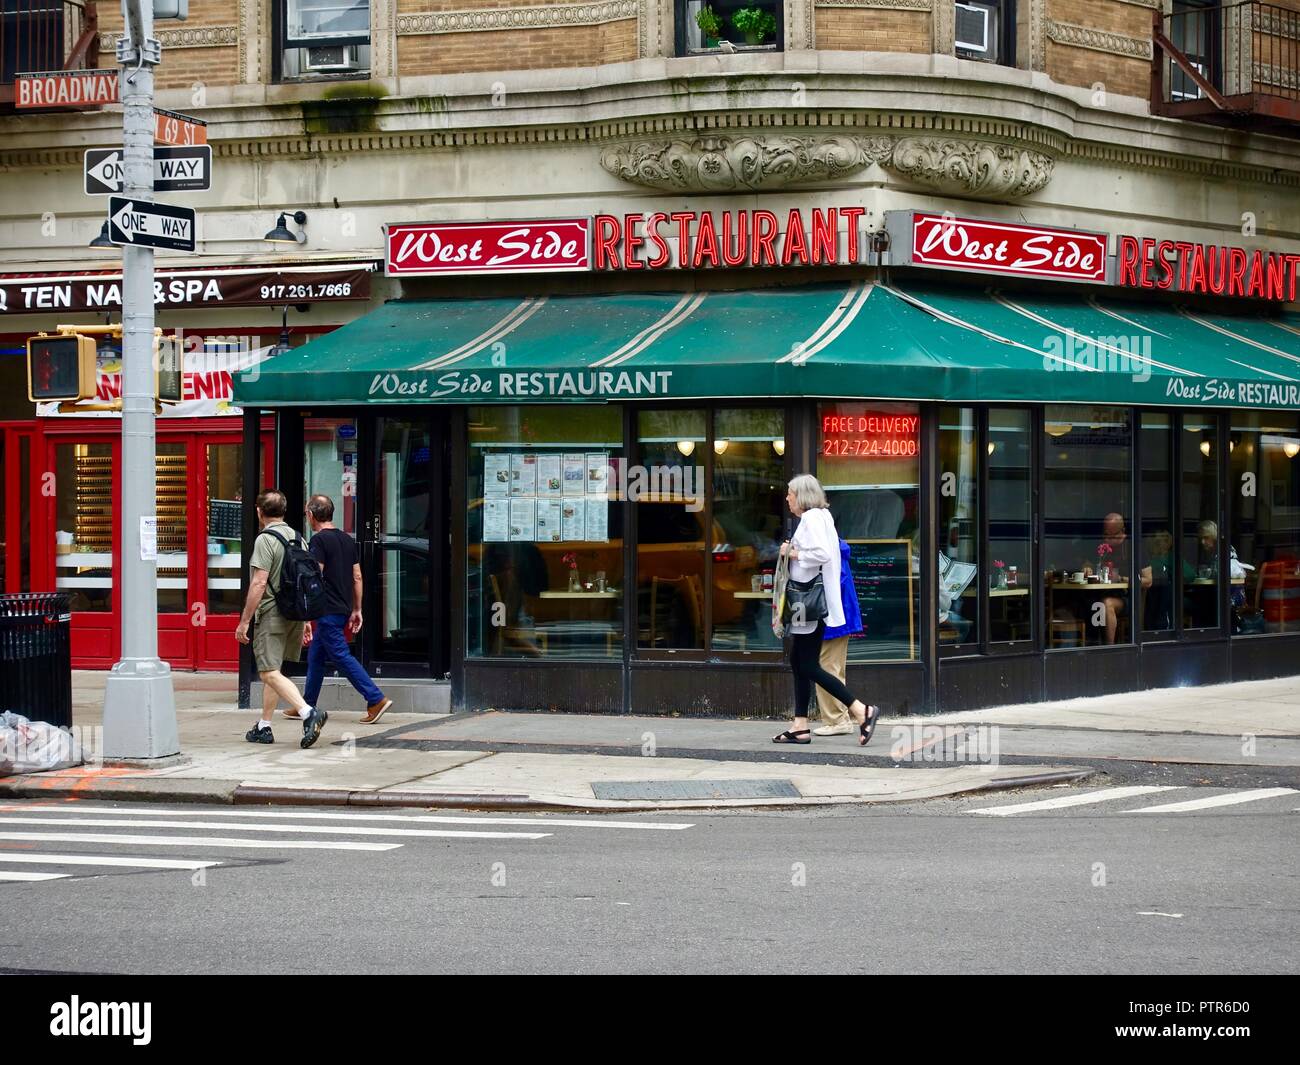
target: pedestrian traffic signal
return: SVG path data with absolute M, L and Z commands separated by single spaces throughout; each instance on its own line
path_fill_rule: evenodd
M 183 397 L 183 352 L 180 338 L 173 336 L 156 336 L 154 345 L 155 367 L 155 396 L 161 402 L 180 402 Z
M 52 336 L 40 335 L 27 341 L 29 398 L 33 402 L 62 401 L 74 401 L 91 398 L 97 394 L 96 343 L 93 337 L 82 335 L 64 335 Z

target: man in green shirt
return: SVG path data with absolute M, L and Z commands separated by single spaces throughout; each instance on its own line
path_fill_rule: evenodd
M 287 507 L 286 497 L 275 489 L 261 492 L 257 500 L 257 512 L 261 531 L 255 540 L 250 557 L 250 586 L 235 637 L 242 644 L 252 643 L 256 667 L 264 686 L 262 718 L 245 736 L 249 742 L 269 744 L 274 742 L 270 724 L 281 697 L 294 708 L 303 721 L 303 737 L 299 746 L 307 749 L 315 743 L 327 719 L 327 714 L 309 705 L 297 688 L 280 670 L 284 660 L 300 661 L 302 647 L 311 639 L 304 622 L 287 619 L 279 611 L 273 590 L 279 587 L 286 547 L 298 534 L 283 520 Z M 249 634 L 250 621 L 255 624 L 251 641 Z

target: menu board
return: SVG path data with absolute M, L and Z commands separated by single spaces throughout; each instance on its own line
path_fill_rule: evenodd
M 209 504 L 209 525 L 208 536 L 217 539 L 241 539 L 242 531 L 241 501 L 235 501 L 212 499 Z
M 908 657 L 916 658 L 914 579 L 911 562 L 911 541 L 906 539 L 865 539 L 861 540 L 846 540 L 850 548 L 850 565 L 863 623 L 863 637 L 876 642 L 896 640 L 901 644 L 905 638 Z
M 483 490 L 483 542 L 528 541 L 549 542 L 608 542 L 610 463 L 609 453 L 569 453 L 499 452 L 484 455 Z

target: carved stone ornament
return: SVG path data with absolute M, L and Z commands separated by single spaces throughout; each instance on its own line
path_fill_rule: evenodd
M 692 140 L 644 141 L 608 146 L 602 153 L 601 164 L 610 174 L 635 184 L 672 191 L 719 192 L 742 190 L 765 190 L 836 179 L 866 168 L 889 150 L 888 138 L 864 138 L 849 136 L 803 137 L 767 135 L 759 136 L 707 136 Z
M 844 178 L 876 163 L 904 180 L 950 195 L 1001 200 L 1026 196 L 1043 188 L 1052 176 L 1054 160 L 1041 152 L 1003 143 L 907 137 L 745 135 L 700 137 L 692 140 L 642 141 L 610 145 L 603 150 L 600 163 L 610 174 L 634 184 L 670 191 L 700 192 L 763 191 Z
M 1044 153 L 1005 143 L 923 138 L 902 138 L 894 147 L 891 158 L 883 164 L 885 168 L 905 179 L 946 194 L 997 200 L 1021 198 L 1045 188 L 1053 174 L 1054 160 Z

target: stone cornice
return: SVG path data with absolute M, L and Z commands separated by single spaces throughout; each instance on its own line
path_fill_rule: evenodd
M 1081 48 L 1124 57 L 1149 61 L 1152 57 L 1152 43 L 1150 38 L 1142 38 L 1048 19 L 1046 26 L 1046 33 L 1049 40 L 1063 46 Z
M 640 0 L 594 0 L 594 2 L 518 7 L 487 8 L 403 14 L 396 19 L 397 36 L 405 36 L 595 25 L 639 17 Z
M 933 11 L 934 0 L 814 0 L 814 8 L 863 8 L 892 10 Z
M 771 131 L 740 135 L 620 142 L 603 149 L 600 161 L 608 173 L 629 183 L 667 191 L 694 192 L 763 191 L 842 180 L 875 165 L 908 182 L 943 194 L 991 200 L 1015 200 L 1041 190 L 1051 179 L 1054 157 L 1017 145 L 980 140 L 906 136 L 868 136 L 839 135 L 790 136 Z
M 573 71 L 513 72 L 506 106 L 494 105 L 491 85 L 501 74 L 401 79 L 402 94 L 369 101 L 354 131 L 311 133 L 300 102 L 315 99 L 320 91 L 300 86 L 243 87 L 239 103 L 220 90 L 209 90 L 209 105 L 195 110 L 206 121 L 215 155 L 233 158 L 323 157 L 344 152 L 404 152 L 537 144 L 607 145 L 638 139 L 669 140 L 759 130 L 804 135 L 904 136 L 1001 143 L 1043 153 L 1060 161 L 1085 160 L 1107 166 L 1176 172 L 1267 186 L 1300 187 L 1300 145 L 1291 140 L 1150 116 L 1141 100 L 1112 96 L 1106 108 L 1091 106 L 1089 90 L 1056 85 L 1040 74 L 1008 69 L 982 69 L 978 81 L 964 73 L 968 65 L 939 56 L 888 57 L 888 69 L 876 69 L 874 57 L 842 53 L 800 52 L 765 56 L 742 63 L 717 60 L 651 60 Z M 80 167 L 84 148 L 120 145 L 120 114 L 107 111 L 0 117 L 0 166 L 12 168 Z M 789 106 L 792 78 L 802 86 L 803 107 Z M 398 92 L 398 82 L 376 82 L 376 92 Z M 164 94 L 160 106 L 182 106 Z
M 235 46 L 239 44 L 240 37 L 238 25 L 187 26 L 175 29 L 158 30 L 155 35 L 164 48 L 186 49 Z M 104 32 L 99 35 L 101 53 L 115 54 L 116 43 L 121 34 Z

